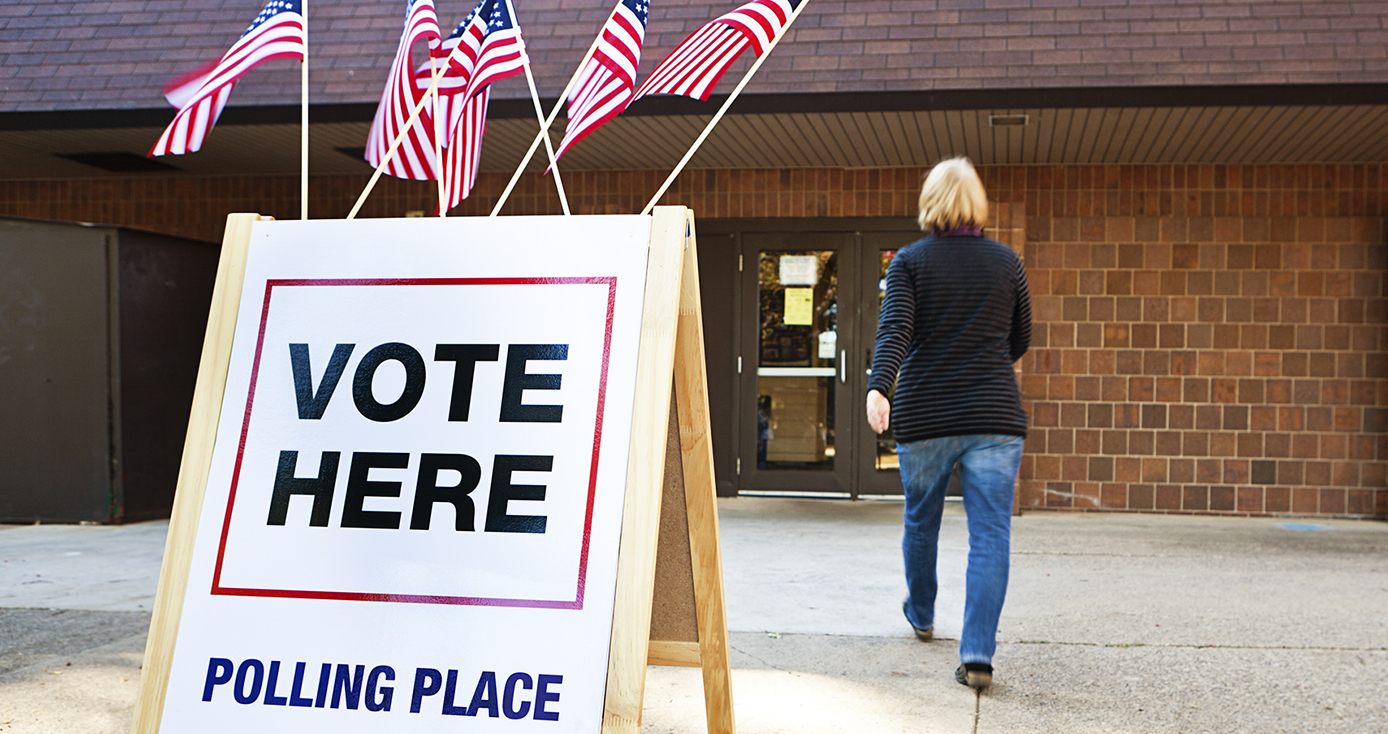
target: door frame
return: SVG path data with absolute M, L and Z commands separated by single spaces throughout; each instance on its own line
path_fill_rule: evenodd
M 841 451 L 848 463 L 847 475 L 832 486 L 807 487 L 794 476 L 771 478 L 768 472 L 755 479 L 756 356 L 754 332 L 749 335 L 747 326 L 754 321 L 746 309 L 758 309 L 756 288 L 746 288 L 747 272 L 756 262 L 746 262 L 744 233 L 783 234 L 819 233 L 853 235 L 845 244 L 839 264 L 840 289 L 850 286 L 857 295 L 849 302 L 841 291 L 838 316 L 840 345 L 851 355 L 871 349 L 871 341 L 864 340 L 864 320 L 870 311 L 875 333 L 876 289 L 862 293 L 862 263 L 865 259 L 864 233 L 900 233 L 913 235 L 906 243 L 922 236 L 914 217 L 881 217 L 877 218 L 738 218 L 698 220 L 699 236 L 727 236 L 731 238 L 731 275 L 736 281 L 733 287 L 732 321 L 726 334 L 734 347 L 733 356 L 726 365 L 709 365 L 710 370 L 721 369 L 729 371 L 727 383 L 734 388 L 722 398 L 735 402 L 727 424 L 721 427 L 726 440 L 715 443 L 715 451 L 731 452 L 733 460 L 719 463 L 730 468 L 729 482 L 733 492 L 810 492 L 829 495 L 900 494 L 899 483 L 885 477 L 871 477 L 869 468 L 862 467 L 863 446 L 869 445 L 870 430 L 863 415 L 861 394 L 866 390 L 866 375 L 852 374 L 845 387 L 849 395 L 845 409 L 836 414 L 836 459 Z M 846 367 L 853 373 L 858 360 L 849 356 Z M 829 474 L 829 472 L 785 472 L 789 475 Z M 747 347 L 750 336 L 754 348 L 750 352 Z
M 749 307 L 737 315 L 742 330 L 737 348 L 743 359 L 743 373 L 739 376 L 736 413 L 742 439 L 738 445 L 741 468 L 738 487 L 754 491 L 852 493 L 854 432 L 851 422 L 857 400 L 852 400 L 850 379 L 845 358 L 834 357 L 831 375 L 821 375 L 830 379 L 834 433 L 832 469 L 761 469 L 757 467 L 758 403 L 761 387 L 759 253 L 765 251 L 835 251 L 837 333 L 856 326 L 854 309 L 843 310 L 844 303 L 855 300 L 858 281 L 855 236 L 846 232 L 802 231 L 798 232 L 745 232 L 739 254 L 744 257 L 745 269 L 738 278 L 743 302 Z M 836 339 L 836 349 L 851 350 L 852 346 Z
M 856 360 L 849 360 L 862 382 L 862 392 L 865 396 L 880 311 L 879 295 L 880 251 L 888 249 L 899 249 L 924 237 L 918 227 L 909 232 L 889 231 L 862 232 L 858 238 L 860 286 L 858 321 L 855 335 L 859 348 Z M 855 462 L 855 495 L 900 495 L 903 491 L 898 472 L 875 470 L 877 436 L 867 427 L 865 419 L 861 430 L 856 434 L 855 453 L 860 459 Z

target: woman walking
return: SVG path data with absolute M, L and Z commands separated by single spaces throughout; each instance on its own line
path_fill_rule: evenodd
M 968 159 L 956 158 L 940 162 L 927 176 L 919 198 L 919 224 L 929 236 L 900 250 L 889 266 L 867 397 L 867 419 L 876 433 L 894 429 L 905 496 L 903 549 L 908 590 L 902 611 L 920 639 L 929 641 L 933 634 L 938 539 L 946 487 L 958 463 L 969 532 L 964 621 L 956 680 L 979 690 L 991 684 L 997 627 L 1008 583 L 1012 497 L 1028 424 L 1012 366 L 1028 349 L 1030 337 L 1030 304 L 1025 272 L 1019 257 L 1008 247 L 982 236 L 988 205 L 982 183 Z

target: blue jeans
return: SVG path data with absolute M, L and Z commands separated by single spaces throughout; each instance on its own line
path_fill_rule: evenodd
M 937 582 L 938 538 L 946 489 L 955 464 L 959 463 L 969 534 L 969 542 L 964 619 L 960 645 L 961 662 L 990 664 L 996 648 L 996 632 L 1007 586 L 1010 560 L 1010 525 L 1014 488 L 1023 448 L 1023 437 L 1006 435 L 962 435 L 896 445 L 905 495 L 903 552 L 909 597 L 904 607 L 908 621 L 920 630 L 933 627 Z

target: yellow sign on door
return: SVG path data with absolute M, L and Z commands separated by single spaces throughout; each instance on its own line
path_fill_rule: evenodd
M 813 325 L 813 288 L 794 287 L 785 289 L 784 325 Z

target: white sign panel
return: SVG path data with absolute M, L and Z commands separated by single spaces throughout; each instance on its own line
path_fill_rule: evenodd
M 256 223 L 252 233 L 231 361 L 161 725 L 161 732 L 425 732 L 597 732 L 601 725 L 650 217 L 474 218 Z
M 779 279 L 782 286 L 815 286 L 818 282 L 818 258 L 812 255 L 808 256 L 796 256 L 784 255 L 779 257 Z

